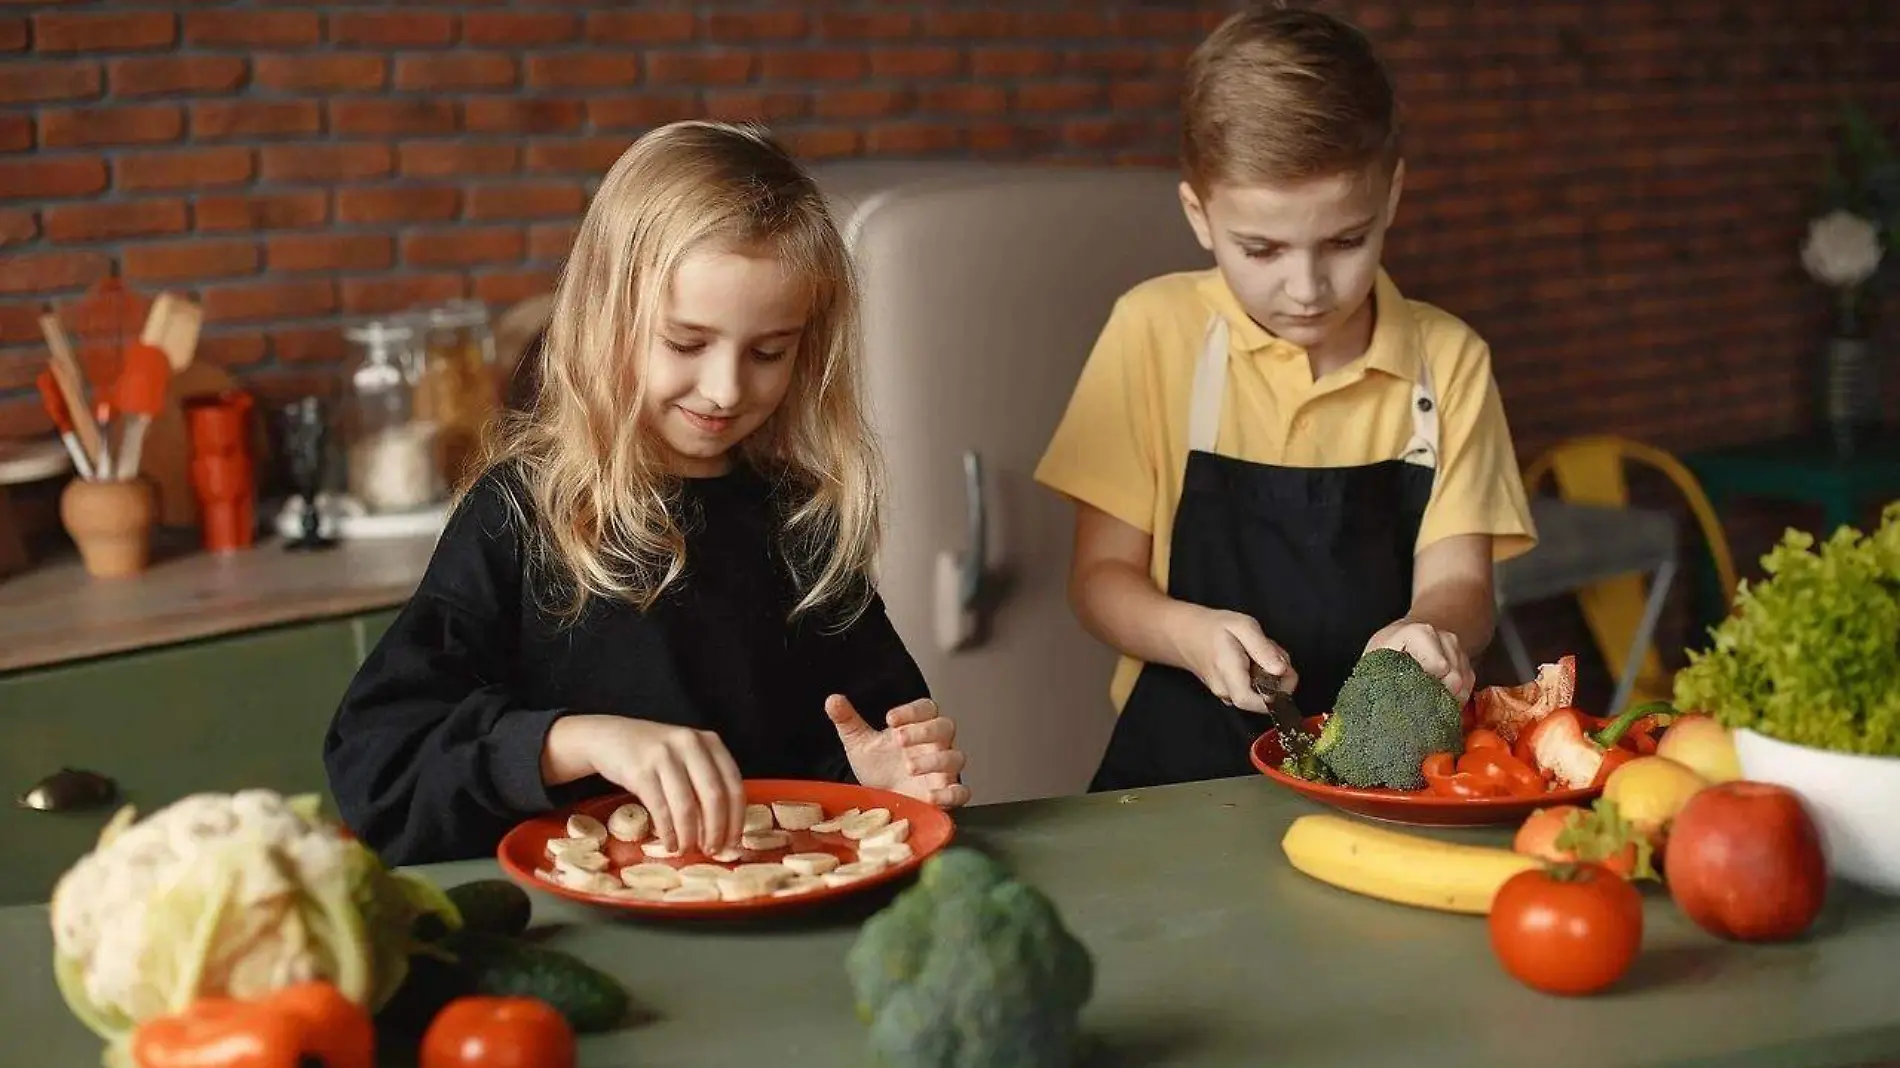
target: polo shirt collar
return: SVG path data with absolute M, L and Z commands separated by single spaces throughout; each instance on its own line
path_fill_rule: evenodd
M 1420 341 L 1412 312 L 1387 272 L 1380 269 L 1375 284 L 1377 318 L 1367 351 L 1356 363 L 1410 382 L 1419 381 L 1421 364 Z M 1231 343 L 1238 351 L 1255 354 L 1279 350 L 1280 355 L 1304 355 L 1304 349 L 1274 335 L 1245 312 L 1218 268 L 1206 271 L 1198 281 L 1198 289 L 1210 306 L 1228 321 Z

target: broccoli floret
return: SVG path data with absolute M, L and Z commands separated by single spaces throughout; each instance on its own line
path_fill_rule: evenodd
M 1426 672 L 1412 656 L 1401 651 L 1378 649 L 1365 653 L 1342 686 L 1313 750 L 1342 785 L 1361 788 L 1418 789 L 1426 786 L 1420 766 L 1428 755 L 1441 752 L 1463 755 L 1462 711 L 1458 701 L 1440 681 Z
M 1281 761 L 1280 768 L 1286 774 L 1318 783 L 1331 785 L 1336 783 L 1336 778 L 1322 760 L 1310 749 L 1297 756 L 1287 756 Z
M 1009 876 L 988 857 L 969 849 L 948 849 L 924 863 L 918 881 L 865 923 L 845 960 L 860 1016 L 870 1025 L 870 1043 L 880 1063 L 898 1068 L 1055 1068 L 1073 1063 L 1079 1052 L 1078 1014 L 1094 992 L 1094 963 L 1088 950 L 1064 925 L 1052 903 L 1038 890 Z

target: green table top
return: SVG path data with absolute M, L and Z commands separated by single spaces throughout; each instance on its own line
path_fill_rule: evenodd
M 1505 977 L 1490 956 L 1483 919 L 1404 907 L 1346 893 L 1308 879 L 1287 866 L 1277 844 L 1291 818 L 1316 809 L 1261 777 L 1143 791 L 977 807 L 959 813 L 960 841 L 989 851 L 1049 893 L 1097 957 L 1100 981 L 1086 1021 L 1103 1046 L 1097 1065 L 1537 1065 L 1548 1068 L 1624 1065 L 1864 1065 L 1900 1055 L 1900 902 L 1838 887 L 1812 937 L 1793 945 L 1747 946 L 1721 942 L 1690 926 L 1656 887 L 1648 890 L 1644 954 L 1619 989 L 1591 999 L 1540 996 Z M 535 893 L 535 925 L 561 946 L 622 977 L 643 1009 L 643 1023 L 581 1042 L 581 1065 L 624 1068 L 767 1064 L 832 1068 L 868 1063 L 841 961 L 859 922 L 885 899 L 875 896 L 777 921 L 667 923 L 624 919 Z M 44 1068 L 95 1065 L 99 1046 L 67 1013 L 53 985 L 45 908 L 37 905 L 0 908 L 0 1034 L 6 1035 L 7 1062 Z M 446 885 L 496 873 L 491 862 L 466 862 L 421 869 Z M 1429 832 L 1470 840 L 1499 841 L 1503 831 L 1474 832 Z

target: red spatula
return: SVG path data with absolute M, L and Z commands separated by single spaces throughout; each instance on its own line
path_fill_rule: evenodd
M 86 452 L 77 439 L 69 410 L 50 369 L 39 371 L 36 382 L 44 410 L 55 426 L 74 463 L 76 471 L 82 479 L 92 480 L 93 474 Z
M 115 408 L 127 418 L 114 474 L 122 480 L 136 477 L 140 459 L 143 436 L 151 421 L 162 412 L 171 374 L 171 366 L 165 350 L 143 342 L 133 342 L 126 345 L 122 367 L 115 389 Z

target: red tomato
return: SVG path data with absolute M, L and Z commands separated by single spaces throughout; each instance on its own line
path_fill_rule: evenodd
M 1530 988 L 1559 995 L 1588 995 L 1610 986 L 1625 974 L 1640 949 L 1643 929 L 1642 895 L 1628 882 L 1600 864 L 1555 865 L 1519 873 L 1504 883 L 1493 901 L 1488 923 L 1493 952 L 1507 972 Z
M 573 1068 L 576 1056 L 576 1040 L 570 1025 L 558 1011 L 539 999 L 524 997 L 469 996 L 453 1000 L 435 1016 L 425 1034 L 421 1046 L 420 1068 Z
M 1671 824 L 1663 861 L 1665 877 L 1673 900 L 1697 925 L 1720 937 L 1744 941 L 1787 940 L 1808 929 L 1824 905 L 1828 876 L 1820 835 L 1796 793 L 1779 785 L 1738 780 L 1708 786 L 1693 795 Z

